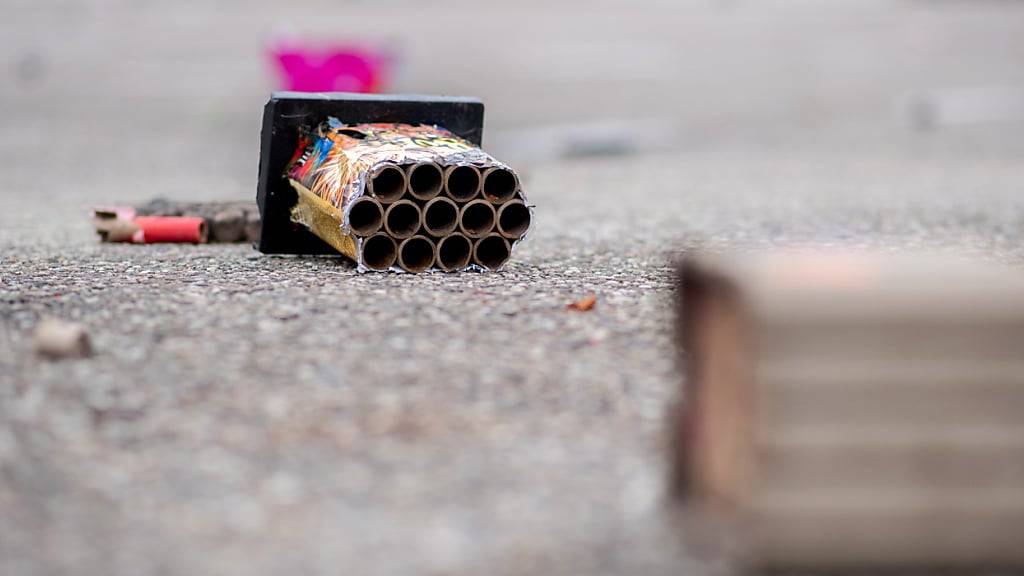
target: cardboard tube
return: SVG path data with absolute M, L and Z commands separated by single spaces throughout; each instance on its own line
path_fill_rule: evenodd
M 499 167 L 493 167 L 487 169 L 482 176 L 482 188 L 484 198 L 493 203 L 502 203 L 511 200 L 520 186 L 517 178 L 514 173 L 505 168 Z
M 455 202 L 445 197 L 438 197 L 427 202 L 423 209 L 423 228 L 431 235 L 437 237 L 444 236 L 451 233 L 457 228 L 459 219 L 459 207 Z
M 481 238 L 486 235 L 494 228 L 496 212 L 493 205 L 483 200 L 474 200 L 463 206 L 459 215 L 459 227 L 464 234 L 471 238 Z
M 352 201 L 348 215 L 350 227 L 353 233 L 359 236 L 370 236 L 379 231 L 383 224 L 384 218 L 384 210 L 381 204 L 376 199 L 366 196 L 360 196 Z
M 440 166 L 431 162 L 420 162 L 409 167 L 407 177 L 409 193 L 415 198 L 424 201 L 431 200 L 440 194 L 443 186 L 443 175 Z
M 421 235 L 417 235 L 403 241 L 400 245 L 398 251 L 398 262 L 400 267 L 406 271 L 414 273 L 421 272 L 431 267 L 434 263 L 437 249 L 433 242 L 426 237 Z
M 444 173 L 444 188 L 447 195 L 458 202 L 465 202 L 471 200 L 478 195 L 481 185 L 481 176 L 480 172 L 476 167 L 467 165 L 451 166 L 446 169 Z
M 497 215 L 497 227 L 500 234 L 506 238 L 515 239 L 522 237 L 529 228 L 531 223 L 531 214 L 529 209 L 524 202 L 517 200 L 512 200 L 501 205 L 498 210 Z
M 484 238 L 477 240 L 473 248 L 473 261 L 477 264 L 489 270 L 497 270 L 507 262 L 510 257 L 510 245 L 508 241 L 499 234 L 490 234 Z
M 384 221 L 384 226 L 387 232 L 397 239 L 404 239 L 414 236 L 420 228 L 422 223 L 422 214 L 418 206 L 411 201 L 407 200 L 400 200 L 390 205 L 385 212 Z
M 206 243 L 208 236 L 208 230 L 204 219 L 200 217 L 171 217 L 152 216 L 148 217 L 137 217 L 132 221 L 140 229 L 132 241 L 140 243 Z
M 437 254 L 436 263 L 439 268 L 446 272 L 456 271 L 465 268 L 470 262 L 472 255 L 472 242 L 465 236 L 458 233 L 454 233 L 438 240 L 437 245 Z
M 362 241 L 361 250 L 361 258 L 362 262 L 367 268 L 377 271 L 384 271 L 389 269 L 395 262 L 397 258 L 397 246 L 393 238 L 384 233 L 378 233 Z
M 402 197 L 405 191 L 407 180 L 405 172 L 400 168 L 393 164 L 385 164 L 374 171 L 371 175 L 367 182 L 367 192 L 383 203 L 389 203 L 397 201 Z

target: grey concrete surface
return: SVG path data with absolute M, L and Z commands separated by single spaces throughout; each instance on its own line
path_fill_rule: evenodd
M 850 2 L 823 8 L 807 3 L 683 2 L 598 3 L 593 11 L 529 2 L 490 8 L 483 27 L 470 29 L 480 48 L 442 73 L 425 71 L 424 61 L 453 54 L 467 2 L 397 12 L 402 20 L 436 24 L 450 36 L 436 45 L 410 34 L 411 59 L 396 89 L 479 94 L 489 100 L 489 135 L 535 123 L 601 118 L 614 113 L 659 118 L 678 129 L 673 146 L 639 155 L 517 164 L 538 214 L 535 233 L 502 274 L 360 275 L 341 259 L 263 257 L 245 246 L 118 246 L 97 244 L 86 217 L 90 205 L 164 195 L 186 200 L 247 198 L 254 193 L 259 109 L 269 86 L 259 61 L 260 40 L 282 19 L 319 34 L 359 16 L 381 30 L 379 5 L 359 2 L 307 4 L 333 16 L 316 19 L 271 3 L 63 2 L 10 2 L 0 24 L 8 81 L 0 89 L 0 568 L 0 574 L 717 574 L 729 570 L 731 561 L 679 526 L 690 518 L 665 497 L 664 414 L 681 383 L 671 338 L 672 262 L 687 250 L 802 244 L 937 250 L 1024 266 L 1024 140 L 1020 124 L 965 126 L 921 133 L 902 124 L 896 103 L 907 90 L 1024 81 L 1022 6 L 1005 2 Z M 90 359 L 49 362 L 32 354 L 31 331 L 43 316 L 79 322 L 89 330 L 97 354 Z M 589 313 L 568 312 L 564 305 L 593 291 L 599 304 Z

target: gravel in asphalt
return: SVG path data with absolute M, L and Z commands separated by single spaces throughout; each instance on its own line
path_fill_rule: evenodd
M 243 245 L 175 246 L 100 245 L 90 232 L 86 209 L 102 192 L 86 188 L 52 199 L 6 197 L 0 220 L 0 519 L 0 573 L 210 574 L 351 573 L 369 574 L 718 573 L 729 564 L 680 531 L 680 514 L 665 497 L 664 416 L 681 383 L 671 337 L 673 262 L 689 248 L 726 249 L 803 243 L 952 252 L 1021 266 L 1024 261 L 1024 168 L 1017 162 L 987 158 L 751 154 L 723 151 L 589 160 L 527 167 L 525 187 L 538 208 L 536 230 L 502 273 L 430 274 L 359 274 L 342 259 L 264 256 Z M 79 323 L 88 329 L 95 356 L 51 362 L 33 353 L 32 330 L 46 316 Z M 565 305 L 592 292 L 598 303 L 589 313 L 567 310 Z

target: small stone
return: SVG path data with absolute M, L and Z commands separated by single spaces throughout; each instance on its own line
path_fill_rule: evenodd
M 244 240 L 245 232 L 245 215 L 241 209 L 228 209 L 219 212 L 214 215 L 210 223 L 211 235 L 211 239 L 216 242 L 232 243 Z
M 259 242 L 261 230 L 261 220 L 259 211 L 255 209 L 245 211 L 245 240 L 254 243 Z
M 40 320 L 34 334 L 34 346 L 36 353 L 48 359 L 81 358 L 91 356 L 93 351 L 89 335 L 83 326 L 51 318 Z

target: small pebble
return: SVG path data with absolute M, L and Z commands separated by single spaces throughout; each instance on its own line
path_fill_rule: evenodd
M 83 325 L 71 323 L 52 318 L 48 318 L 40 321 L 36 328 L 34 335 L 34 347 L 37 354 L 49 359 L 82 358 L 93 355 L 93 350 L 89 336 Z
M 216 213 L 211 220 L 211 232 L 212 240 L 216 242 L 236 242 L 244 240 L 246 223 L 244 211 L 238 209 L 228 209 Z

